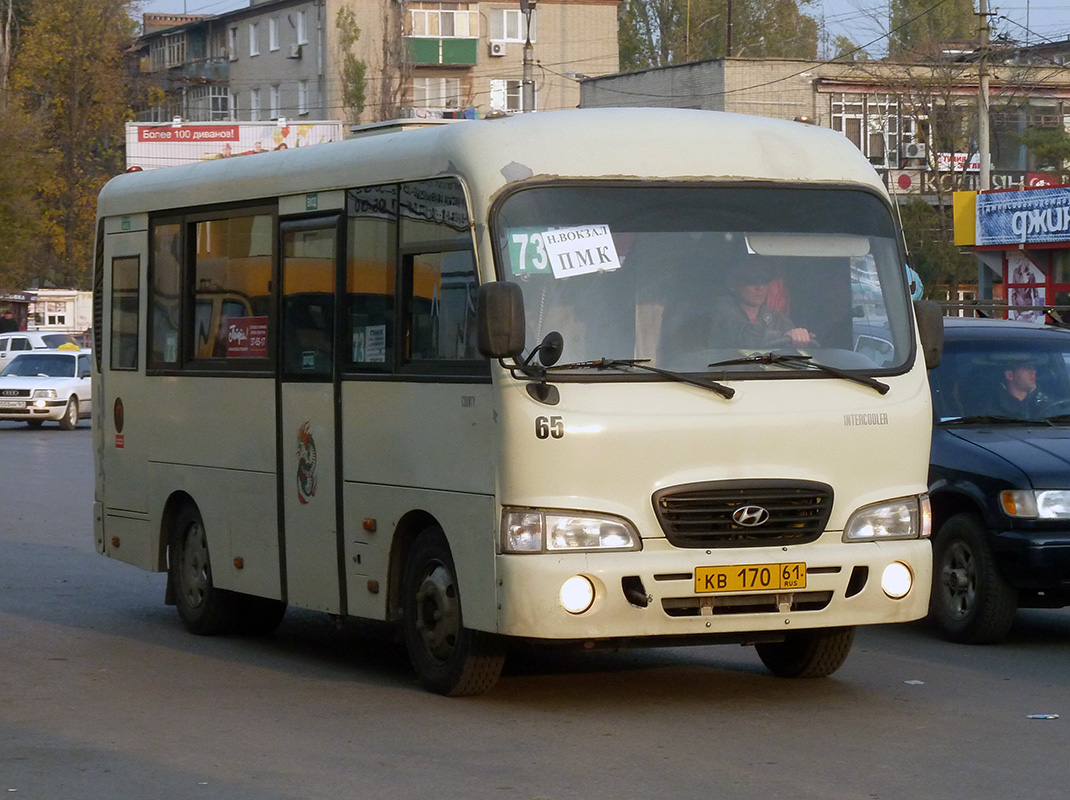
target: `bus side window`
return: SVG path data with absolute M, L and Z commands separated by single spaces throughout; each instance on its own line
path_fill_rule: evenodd
M 475 301 L 477 286 L 474 260 L 471 251 L 454 251 L 416 254 L 406 258 L 406 272 L 411 275 L 411 295 L 409 306 L 410 342 L 409 357 L 412 361 L 471 360 L 480 358 L 476 346 Z
M 351 369 L 376 372 L 391 371 L 394 366 L 396 262 L 398 224 L 396 219 L 398 186 L 365 187 L 350 194 L 345 285 L 345 302 L 342 361 Z

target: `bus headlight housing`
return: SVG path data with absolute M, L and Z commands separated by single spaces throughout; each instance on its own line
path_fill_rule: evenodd
M 928 496 L 924 494 L 907 497 L 866 506 L 855 511 L 846 524 L 842 538 L 843 542 L 881 541 L 926 538 L 931 534 L 931 509 Z
M 501 547 L 503 553 L 602 551 L 624 551 L 641 549 L 641 542 L 638 533 L 628 521 L 619 517 L 544 510 L 518 509 L 503 509 L 501 525 Z
M 1009 517 L 1031 519 L 1070 519 L 1070 491 L 1064 490 L 1008 490 L 1000 493 L 1000 506 Z

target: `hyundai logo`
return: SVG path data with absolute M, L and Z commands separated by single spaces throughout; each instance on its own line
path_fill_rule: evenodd
M 769 521 L 770 517 L 769 511 L 762 507 L 753 505 L 739 507 L 732 513 L 732 519 L 737 525 L 745 527 L 757 527 L 762 525 Z

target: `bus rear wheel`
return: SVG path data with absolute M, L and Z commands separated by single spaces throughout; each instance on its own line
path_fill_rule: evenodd
M 831 675 L 843 665 L 850 651 L 855 635 L 855 627 L 806 630 L 788 633 L 782 642 L 756 644 L 757 653 L 764 664 L 775 676 L 788 678 L 822 678 Z
M 215 635 L 233 630 L 236 615 L 239 611 L 239 596 L 234 593 L 216 588 L 213 583 L 206 533 L 200 514 L 193 505 L 185 505 L 177 515 L 170 535 L 168 566 L 169 579 L 179 617 L 186 630 L 197 635 Z
M 418 677 L 428 690 L 447 696 L 465 696 L 483 693 L 496 683 L 504 663 L 504 645 L 498 636 L 465 628 L 454 562 L 445 536 L 440 529 L 432 528 L 421 533 L 414 543 L 406 560 L 402 588 L 402 625 L 404 638 L 411 662 Z

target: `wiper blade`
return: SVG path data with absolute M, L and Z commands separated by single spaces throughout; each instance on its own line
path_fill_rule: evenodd
M 1050 419 L 1035 419 L 998 415 L 967 415 L 969 416 L 954 417 L 940 420 L 939 424 L 951 426 L 981 424 L 1012 424 L 1027 425 L 1050 424 Z
M 769 352 L 716 362 L 706 365 L 710 368 L 747 364 L 782 364 L 807 368 L 818 371 L 872 388 L 882 395 L 886 394 L 890 389 L 889 385 L 872 377 L 849 372 L 812 360 L 813 356 L 800 354 L 781 354 Z
M 726 399 L 731 399 L 737 390 L 712 380 L 694 377 L 694 376 L 653 367 L 648 364 L 651 359 L 613 359 L 603 358 L 595 360 L 569 363 L 545 368 L 547 372 L 572 369 L 613 369 L 634 368 L 650 372 L 675 381 L 714 391 Z

